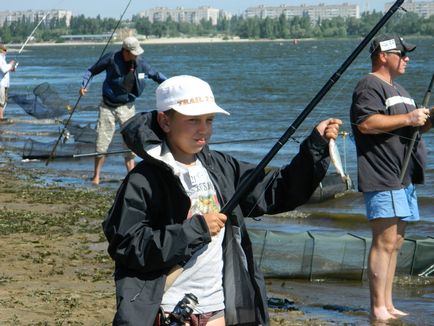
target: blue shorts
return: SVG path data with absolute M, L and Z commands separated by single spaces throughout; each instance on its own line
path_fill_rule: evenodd
M 403 221 L 410 222 L 417 221 L 420 219 L 416 193 L 416 188 L 412 183 L 408 187 L 398 190 L 371 192 L 365 192 L 364 196 L 366 208 L 366 213 L 369 220 L 380 218 L 391 218 L 398 217 Z

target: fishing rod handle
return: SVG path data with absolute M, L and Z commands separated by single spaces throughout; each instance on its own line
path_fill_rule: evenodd
M 400 176 L 400 182 L 402 183 L 403 181 L 408 168 L 408 166 L 413 150 L 416 140 L 417 136 L 419 132 L 419 128 L 415 128 L 412 135 L 408 150 L 404 158 L 403 165 Z M 434 74 L 433 74 L 429 85 L 426 91 L 423 99 L 422 104 L 423 107 L 427 107 L 428 105 L 434 80 Z M 432 125 L 433 123 L 433 117 L 430 117 L 431 121 Z
M 431 94 L 432 87 L 434 82 L 434 74 L 433 74 L 428 88 L 426 92 L 425 93 L 422 104 L 423 107 L 427 107 L 428 106 Z

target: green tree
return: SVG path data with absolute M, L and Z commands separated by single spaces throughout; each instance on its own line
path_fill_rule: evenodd
M 281 14 L 278 19 L 277 30 L 277 37 L 280 38 L 286 39 L 290 38 L 290 28 L 288 20 L 284 14 Z
M 140 17 L 136 16 L 138 17 L 133 17 L 132 22 L 133 20 L 134 26 L 139 34 L 146 35 L 150 35 L 152 30 L 152 24 L 149 20 L 148 18 Z
M 275 38 L 274 31 L 274 20 L 268 17 L 260 21 L 260 32 L 259 37 L 262 38 L 268 38 L 272 39 Z

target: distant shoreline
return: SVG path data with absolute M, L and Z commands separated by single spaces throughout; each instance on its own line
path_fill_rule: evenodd
M 172 38 L 166 37 L 158 38 L 140 39 L 140 43 L 143 45 L 152 44 L 185 44 L 208 43 L 233 43 L 256 42 L 290 42 L 295 43 L 302 41 L 313 40 L 311 39 L 244 39 L 237 37 L 228 38 L 218 37 L 176 37 Z M 53 42 L 46 42 L 28 43 L 26 46 L 28 47 L 43 46 L 60 46 L 83 45 L 95 45 L 106 44 L 106 41 L 66 41 L 61 43 Z M 22 44 L 18 44 L 7 44 L 8 49 L 13 50 L 10 52 L 17 50 L 21 48 Z M 121 44 L 121 41 L 116 41 L 111 44 Z
M 300 42 L 312 41 L 317 40 L 326 39 L 328 38 L 309 38 L 277 39 L 246 39 L 235 36 L 230 38 L 222 37 L 173 37 L 151 38 L 139 38 L 139 40 L 142 45 L 165 44 L 186 44 L 209 43 L 236 43 L 259 42 L 272 42 L 291 43 L 296 44 Z M 106 44 L 106 41 L 67 41 L 59 43 L 53 42 L 42 42 L 28 43 L 25 47 L 52 46 L 74 46 L 97 45 Z M 16 52 L 21 48 L 22 44 L 15 43 L 5 44 L 10 52 Z M 433 36 L 410 36 L 408 37 L 419 39 L 429 39 Z M 115 41 L 111 44 L 121 44 L 123 41 Z

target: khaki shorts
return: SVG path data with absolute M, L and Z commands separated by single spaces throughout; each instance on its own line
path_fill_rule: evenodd
M 112 140 L 115 132 L 116 126 L 116 121 L 121 126 L 129 119 L 135 115 L 135 105 L 131 103 L 114 108 L 109 107 L 102 102 L 101 102 L 99 110 L 99 115 L 96 128 L 96 153 L 106 153 Z M 132 159 L 136 156 L 132 153 L 127 153 L 123 156 L 126 158 Z M 124 149 L 128 149 L 124 143 L 123 145 Z
M 6 87 L 0 87 L 0 106 L 3 107 L 5 106 L 8 100 L 8 88 Z

